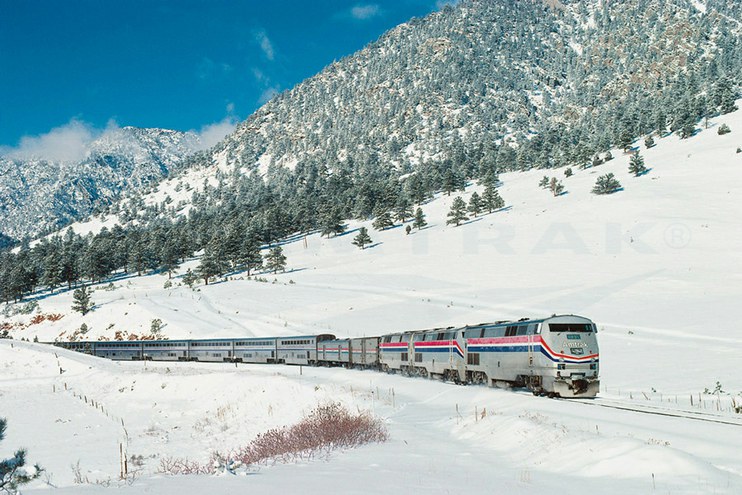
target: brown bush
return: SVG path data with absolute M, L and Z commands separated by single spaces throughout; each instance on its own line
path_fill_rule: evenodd
M 174 475 L 205 474 L 214 474 L 214 469 L 208 464 L 202 464 L 196 461 L 192 461 L 187 459 L 181 458 L 164 457 L 160 459 L 160 465 L 158 469 L 159 473 Z
M 171 475 L 186 474 L 213 474 L 221 470 L 233 472 L 236 468 L 271 462 L 289 462 L 301 459 L 312 458 L 319 454 L 327 454 L 337 449 L 351 448 L 373 442 L 385 442 L 388 438 L 388 432 L 382 420 L 367 413 L 352 414 L 339 403 L 332 403 L 325 405 L 320 405 L 295 425 L 272 429 L 258 436 L 244 448 L 231 455 L 223 456 L 218 453 L 213 454 L 209 462 L 204 464 L 180 458 L 162 458 L 158 472 Z
M 237 453 L 237 458 L 243 465 L 248 465 L 271 461 L 276 462 L 288 462 L 296 459 L 313 457 L 319 453 L 328 453 L 339 448 L 350 448 L 373 442 L 385 442 L 388 438 L 388 433 L 382 421 L 366 413 L 352 414 L 338 402 L 319 406 L 294 426 L 273 429 L 259 435 L 247 446 Z

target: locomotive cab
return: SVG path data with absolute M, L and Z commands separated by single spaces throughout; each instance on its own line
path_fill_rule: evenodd
M 539 327 L 541 350 L 541 357 L 546 369 L 542 377 L 542 388 L 563 397 L 593 397 L 599 392 L 599 353 L 596 334 L 597 330 L 595 324 L 587 318 L 569 315 L 546 318 Z

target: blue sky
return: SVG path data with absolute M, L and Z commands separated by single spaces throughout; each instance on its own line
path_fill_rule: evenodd
M 182 130 L 226 129 L 233 121 L 243 120 L 278 91 L 287 89 L 316 73 L 333 61 L 358 50 L 392 27 L 414 16 L 422 17 L 452 0 L 383 0 L 364 2 L 333 0 L 200 0 L 0 0 L 0 151 L 37 143 L 54 133 L 63 140 L 68 127 L 92 137 L 110 125 L 168 128 Z

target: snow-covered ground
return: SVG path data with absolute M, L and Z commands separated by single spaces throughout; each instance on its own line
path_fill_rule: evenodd
M 735 309 L 742 298 L 742 153 L 742 111 L 713 120 L 713 126 L 687 141 L 665 136 L 649 151 L 639 142 L 649 173 L 637 178 L 628 174 L 628 157 L 615 150 L 612 162 L 565 177 L 563 170 L 503 174 L 501 192 L 507 208 L 455 228 L 444 223 L 454 196 L 440 196 L 423 206 L 429 226 L 406 236 L 402 226 L 378 233 L 368 223 L 351 222 L 348 234 L 328 239 L 313 235 L 285 244 L 289 271 L 263 275 L 268 283 L 233 274 L 231 280 L 189 290 L 175 277 L 172 288 L 165 289 L 166 275 L 122 278 L 95 287 L 95 311 L 83 317 L 71 311 L 71 292 L 39 298 L 40 314 L 62 314 L 62 319 L 31 324 L 34 314 L 0 318 L 17 325 L 12 332 L 17 339 L 64 340 L 85 322 L 91 340 L 118 331 L 147 335 L 153 318 L 161 318 L 165 335 L 171 338 L 235 337 L 330 332 L 340 336 L 377 335 L 392 331 L 563 313 L 577 313 L 595 320 L 600 330 L 602 391 L 597 401 L 553 401 L 518 392 L 471 387 L 357 371 L 238 365 L 114 363 L 28 343 L 0 341 L 0 415 L 9 417 L 8 439 L 0 444 L 0 457 L 20 445 L 28 446 L 30 459 L 42 463 L 61 493 L 91 493 L 105 490 L 97 485 L 75 485 L 72 463 L 91 481 L 111 479 L 118 486 L 119 444 L 125 443 L 129 455 L 144 456 L 138 479 L 122 488 L 128 493 L 277 492 L 422 493 L 539 493 L 558 488 L 574 493 L 738 493 L 742 491 L 741 416 L 731 411 L 732 398 L 742 404 L 742 334 Z M 155 474 L 161 457 L 167 455 L 206 460 L 211 450 L 237 448 L 272 426 L 291 424 L 316 405 L 330 399 L 374 412 L 387 420 L 391 440 L 303 464 L 263 467 L 250 476 L 172 478 Z M 610 171 L 620 180 L 624 190 L 607 197 L 590 194 L 597 177 Z M 537 186 L 544 174 L 562 179 L 567 193 L 557 197 Z M 351 244 L 355 228 L 366 225 L 375 244 L 362 251 Z M 600 405 L 699 415 L 714 422 L 633 412 Z M 718 136 L 719 124 L 727 122 L 733 133 Z M 709 395 L 718 381 L 725 393 Z M 471 185 L 463 195 L 466 200 L 479 187 Z M 38 481 L 27 493 L 46 489 Z

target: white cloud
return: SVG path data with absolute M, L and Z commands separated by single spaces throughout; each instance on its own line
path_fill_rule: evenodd
M 360 4 L 351 8 L 351 15 L 354 19 L 361 20 L 367 20 L 377 16 L 381 14 L 381 9 L 378 4 L 374 4 L 360 5 Z
M 265 104 L 277 94 L 279 93 L 281 89 L 280 85 L 274 83 L 268 75 L 259 68 L 253 66 L 252 71 L 253 75 L 257 83 L 261 86 L 263 90 L 258 100 L 258 104 L 261 105 Z
M 262 93 L 258 101 L 261 105 L 266 103 L 271 100 L 274 96 L 278 94 L 280 89 L 278 86 L 273 86 L 265 89 Z
M 268 37 L 266 31 L 261 29 L 253 32 L 254 40 L 257 42 L 265 56 L 269 61 L 273 61 L 275 57 L 275 54 L 272 42 Z
M 65 161 L 69 162 L 80 161 L 87 156 L 89 144 L 100 135 L 101 131 L 96 130 L 88 124 L 72 118 L 68 124 L 54 128 L 47 133 L 36 136 L 23 136 L 16 148 L 2 147 L 0 153 L 11 158 L 23 160 L 34 159 L 53 161 Z M 115 123 L 110 123 L 108 127 L 115 126 Z
M 200 144 L 197 148 L 201 149 L 208 149 L 215 145 L 223 139 L 229 134 L 233 132 L 237 123 L 236 117 L 230 115 L 226 117 L 221 121 L 216 123 L 205 125 L 197 133 L 199 137 Z M 229 103 L 228 107 L 234 104 Z
M 229 76 L 228 75 L 233 72 L 233 68 L 230 64 L 216 62 L 205 56 L 200 62 L 197 68 L 197 74 L 199 78 L 203 80 Z

